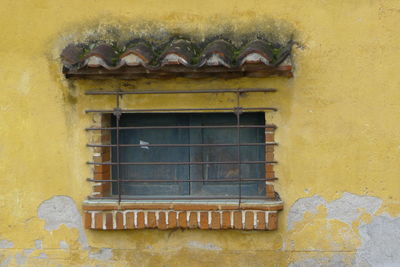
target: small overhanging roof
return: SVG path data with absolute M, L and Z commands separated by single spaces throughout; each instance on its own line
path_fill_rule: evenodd
M 156 46 L 145 40 L 138 40 L 132 41 L 121 47 L 104 43 L 90 44 L 70 44 L 63 51 L 61 55 L 63 66 L 63 72 L 67 78 L 84 78 L 91 79 L 114 78 L 127 79 L 150 78 L 165 78 L 186 77 L 191 78 L 214 77 L 230 78 L 245 77 L 292 76 L 292 67 L 290 56 L 292 41 L 285 45 L 273 44 L 261 39 L 251 41 L 242 47 L 236 47 L 228 40 L 219 39 L 201 43 L 195 43 L 185 39 L 174 39 L 166 43 Z

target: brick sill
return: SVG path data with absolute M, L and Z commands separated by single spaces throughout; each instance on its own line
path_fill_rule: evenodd
M 277 212 L 283 209 L 283 202 L 279 200 L 242 200 L 240 207 L 237 200 L 231 201 L 198 201 L 185 200 L 165 201 L 123 201 L 119 203 L 115 201 L 105 200 L 88 200 L 83 202 L 84 218 L 84 224 L 86 229 L 109 230 L 138 229 L 159 229 L 163 230 L 180 228 L 183 229 L 211 229 L 215 230 L 224 229 L 251 230 L 275 230 L 277 227 Z

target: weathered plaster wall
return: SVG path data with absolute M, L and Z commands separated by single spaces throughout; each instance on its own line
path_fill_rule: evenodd
M 1 0 L 0 19 L 0 183 L 0 261 L 2 266 L 90 265 L 205 266 L 225 265 L 232 266 L 400 266 L 400 166 L 398 162 L 400 155 L 400 79 L 397 74 L 400 60 L 398 31 L 400 4 L 397 0 L 346 0 L 238 1 L 234 0 L 170 1 L 63 1 L 27 0 L 11 1 Z M 99 88 L 155 88 L 160 89 L 254 87 L 277 87 L 279 92 L 271 96 L 249 96 L 243 101 L 251 105 L 274 105 L 281 111 L 267 118 L 278 125 L 277 173 L 280 178 L 276 188 L 285 202 L 285 210 L 279 214 L 279 230 L 272 232 L 208 231 L 157 231 L 153 230 L 104 232 L 82 230 L 81 203 L 92 190 L 85 179 L 90 176 L 90 168 L 85 165 L 91 154 L 85 146 L 88 138 L 84 128 L 91 125 L 91 118 L 83 112 L 85 108 L 112 107 L 112 99 L 83 96 L 84 90 Z M 133 36 L 156 34 L 161 39 L 169 34 L 190 35 L 200 39 L 209 34 L 225 34 L 231 37 L 261 31 L 274 40 L 285 41 L 292 35 L 299 44 L 294 47 L 295 77 L 291 79 L 281 78 L 221 80 L 214 79 L 194 80 L 177 79 L 166 81 L 147 80 L 135 81 L 66 81 L 61 74 L 59 54 L 70 41 L 95 39 L 126 40 Z M 160 97 L 125 97 L 123 103 L 125 107 L 167 107 L 204 106 L 210 102 L 221 107 L 233 104 L 228 96 L 201 96 L 197 98 L 164 96 Z

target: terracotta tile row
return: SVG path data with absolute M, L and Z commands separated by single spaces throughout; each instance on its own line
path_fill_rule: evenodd
M 160 47 L 152 46 L 147 40 L 138 40 L 127 44 L 123 47 L 117 47 L 107 44 L 100 44 L 93 46 L 86 44 L 71 44 L 66 47 L 61 54 L 64 71 L 67 77 L 82 75 L 118 75 L 137 76 L 166 77 L 170 74 L 181 74 L 190 73 L 191 77 L 202 77 L 202 73 L 208 73 L 208 75 L 215 75 L 222 72 L 231 75 L 243 75 L 253 77 L 248 73 L 255 72 L 255 77 L 265 74 L 273 74 L 291 76 L 291 69 L 290 54 L 292 43 L 282 46 L 273 45 L 264 40 L 257 39 L 240 48 L 233 46 L 229 40 L 215 40 L 207 44 L 200 45 L 184 39 L 176 39 Z

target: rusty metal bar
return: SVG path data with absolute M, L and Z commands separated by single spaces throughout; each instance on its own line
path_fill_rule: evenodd
M 216 164 L 275 164 L 278 162 L 276 161 L 228 161 L 224 161 L 222 162 L 87 162 L 87 164 L 92 165 L 144 165 L 197 165 Z
M 242 190 L 241 171 L 241 163 L 240 136 L 240 116 L 242 111 L 240 108 L 240 92 L 236 92 L 236 95 L 237 105 L 235 113 L 237 118 L 236 130 L 237 132 L 237 157 L 238 165 L 237 163 L 238 170 L 238 174 L 239 182 L 238 187 L 239 185 L 239 207 L 241 203 Z
M 210 129 L 217 128 L 215 129 L 226 128 L 237 128 L 237 125 L 217 125 L 199 126 L 195 125 L 191 126 L 184 126 L 179 125 L 175 126 L 139 126 L 123 127 L 119 127 L 119 130 L 125 130 L 146 129 Z M 264 125 L 240 125 L 240 128 L 271 128 L 275 129 L 277 128 L 275 125 L 271 124 L 268 124 Z M 93 130 L 116 130 L 116 127 L 91 127 L 84 129 L 88 131 Z
M 247 181 L 271 181 L 279 178 L 241 178 L 241 164 L 274 164 L 278 162 L 274 161 L 241 161 L 241 146 L 259 146 L 278 145 L 274 142 L 260 143 L 240 143 L 240 128 L 276 128 L 276 125 L 240 125 L 240 115 L 246 111 L 277 111 L 277 108 L 271 107 L 250 107 L 246 108 L 240 107 L 240 97 L 242 93 L 253 92 L 275 92 L 278 90 L 271 88 L 249 88 L 247 89 L 226 89 L 204 90 L 185 90 L 163 91 L 152 91 L 148 90 L 140 91 L 91 91 L 84 93 L 87 95 L 116 95 L 116 108 L 111 110 L 103 109 L 98 109 L 86 110 L 87 113 L 113 113 L 116 117 L 116 127 L 97 127 L 87 128 L 86 131 L 97 130 L 116 130 L 116 144 L 88 144 L 87 147 L 116 147 L 116 157 L 115 161 L 107 162 L 87 162 L 87 164 L 96 165 L 116 165 L 116 179 L 103 180 L 99 180 L 88 178 L 88 182 L 93 182 L 117 184 L 118 195 L 107 197 L 90 197 L 94 199 L 110 199 L 127 200 L 158 199 L 162 200 L 187 199 L 232 199 L 239 200 L 239 207 L 242 199 L 265 199 L 265 196 L 260 197 L 242 196 L 242 182 Z M 210 162 L 137 162 L 120 162 L 120 147 L 141 147 L 144 145 L 136 144 L 120 144 L 120 130 L 127 130 L 153 129 L 196 129 L 211 128 L 236 128 L 237 132 L 237 144 L 150 144 L 145 146 L 160 147 L 200 147 L 237 146 L 237 161 Z M 204 179 L 174 180 L 168 179 L 163 180 L 159 179 L 153 180 L 144 179 L 140 180 L 127 180 L 120 177 L 120 171 L 121 165 L 205 165 L 207 164 L 237 164 L 239 174 L 237 178 L 231 179 L 208 179 L 206 182 L 225 183 L 223 182 L 238 182 L 239 185 L 238 196 L 185 196 L 165 197 L 127 196 L 122 194 L 122 182 L 129 183 L 154 183 L 177 182 L 205 182 Z M 236 99 L 236 107 L 230 108 L 194 108 L 160 109 L 120 109 L 120 97 L 129 94 L 195 94 L 197 93 L 235 93 Z M 158 126 L 128 127 L 120 127 L 120 116 L 124 113 L 169 112 L 200 112 L 202 111 L 226 111 L 235 113 L 237 117 L 237 121 L 236 125 L 185 126 Z
M 192 109 L 186 108 L 183 108 L 179 109 L 121 109 L 120 112 L 125 113 L 137 113 L 158 112 L 181 112 L 208 111 L 233 111 L 233 112 L 238 108 L 190 108 Z M 266 110 L 275 111 L 279 110 L 277 108 L 269 107 L 255 107 L 251 108 L 239 108 L 240 110 L 245 111 L 249 111 Z M 87 110 L 84 112 L 89 113 L 114 113 L 114 110 L 98 109 L 94 110 Z
M 188 90 L 154 91 L 150 90 L 142 91 L 88 91 L 84 93 L 87 95 L 115 95 L 136 94 L 181 94 L 204 93 L 235 93 L 240 92 L 238 93 L 257 92 L 276 92 L 277 90 L 278 89 L 270 88 L 249 88 L 245 89 L 222 89 L 194 90 Z
M 144 146 L 149 147 L 208 147 L 233 146 L 237 146 L 237 144 L 147 144 Z M 269 142 L 267 143 L 240 143 L 239 146 L 275 146 L 279 144 L 276 142 Z M 114 144 L 106 145 L 104 144 L 87 144 L 87 147 L 115 147 L 118 145 Z M 145 145 L 137 144 L 119 144 L 120 147 L 142 147 Z
M 118 194 L 118 202 L 121 202 L 121 189 L 120 168 L 120 144 L 119 139 L 120 135 L 119 130 L 119 126 L 121 114 L 120 109 L 120 95 L 116 95 L 116 101 L 117 107 L 115 110 L 114 114 L 116 118 L 116 150 L 117 172 L 117 178 L 118 182 L 117 186 Z

